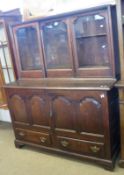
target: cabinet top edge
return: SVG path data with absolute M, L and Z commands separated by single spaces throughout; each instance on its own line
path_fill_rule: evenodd
M 92 79 L 94 80 L 88 79 L 77 79 L 79 80 L 71 79 L 53 79 L 45 79 L 35 80 L 30 79 L 26 80 L 19 80 L 15 82 L 5 85 L 3 86 L 6 88 L 17 88 L 34 89 L 54 89 L 77 90 L 110 90 L 114 85 L 116 81 L 117 80 L 111 79 L 112 80 L 106 79 Z
M 115 7 L 115 4 L 108 4 L 104 5 L 101 5 L 93 7 L 76 10 L 73 10 L 68 12 L 64 12 L 56 14 L 45 16 L 39 16 L 33 19 L 29 19 L 25 21 L 10 25 L 13 27 L 15 27 L 23 24 L 27 24 L 33 22 L 42 22 L 42 21 L 55 19 L 67 17 L 76 15 L 80 15 L 82 13 L 87 13 L 91 11 L 102 10 L 108 10 L 112 8 L 113 7 Z

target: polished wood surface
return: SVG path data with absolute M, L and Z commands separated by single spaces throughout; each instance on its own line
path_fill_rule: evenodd
M 18 88 L 25 88 L 34 89 L 32 88 L 39 89 L 82 89 L 87 90 L 85 89 L 98 90 L 110 90 L 112 88 L 116 81 L 115 79 L 87 79 L 69 78 L 57 79 L 59 78 L 53 79 L 51 78 L 47 79 L 49 78 L 45 79 L 26 79 L 21 79 L 14 82 L 3 86 L 9 88 L 15 87 Z
M 117 49 L 114 49 L 113 29 L 112 26 L 116 27 L 116 18 L 114 25 L 112 21 L 112 14 L 115 13 L 115 6 L 104 6 L 88 10 L 84 10 L 76 12 L 39 19 L 15 25 L 12 27 L 13 35 L 13 43 L 18 73 L 18 80 L 5 86 L 10 111 L 15 135 L 15 147 L 21 147 L 25 145 L 30 145 L 41 148 L 46 150 L 73 156 L 86 160 L 91 161 L 103 166 L 107 169 L 113 169 L 115 160 L 119 150 L 119 132 L 118 109 L 118 94 L 117 90 L 114 86 L 119 74 L 115 67 L 115 52 L 118 55 Z M 40 49 L 40 58 L 35 56 L 37 54 L 31 55 L 31 61 L 29 57 L 28 52 L 32 46 L 32 39 L 30 44 L 26 39 L 26 47 L 23 46 L 19 51 L 18 37 L 16 31 L 27 28 L 32 26 L 37 28 L 37 43 Z M 42 69 L 31 70 L 36 63 L 37 58 L 38 59 L 42 60 Z M 20 51 L 23 47 L 24 51 L 27 47 L 26 54 L 22 55 L 26 61 L 23 60 L 24 68 L 21 63 Z M 84 32 L 83 37 L 85 38 L 76 38 L 76 33 L 81 34 Z M 27 34 L 29 41 L 33 37 Z M 31 67 L 25 62 L 29 60 Z M 89 17 L 91 21 L 88 24 L 86 18 L 89 22 Z M 78 24 L 73 21 L 78 20 Z M 74 33 L 74 26 L 76 31 Z M 35 60 L 32 59 L 34 55 Z M 89 44 L 91 39 L 91 45 Z M 83 31 L 83 26 L 85 30 Z
M 101 159 L 100 164 L 104 164 L 105 161 L 109 168 L 111 168 L 114 166 L 113 160 L 114 156 L 117 152 L 119 147 L 118 126 L 118 114 L 117 101 L 118 95 L 116 89 L 105 90 L 105 89 L 100 90 L 86 89 L 81 90 L 75 89 L 71 90 L 64 90 L 61 86 L 61 89 L 51 88 L 48 89 L 26 88 L 9 87 L 5 86 L 6 92 L 8 98 L 8 102 L 13 122 L 13 124 L 16 136 L 16 145 L 18 142 L 18 140 L 24 141 L 33 143 L 41 145 L 40 142 L 40 138 L 43 134 L 43 142 L 50 139 L 52 140 L 51 145 L 52 148 L 63 150 L 70 153 L 76 153 L 80 156 L 87 155 L 91 160 L 97 157 Z M 51 138 L 47 138 L 44 134 L 50 135 Z M 49 147 L 49 144 L 44 144 L 45 146 Z M 37 134 L 38 131 L 41 134 Z M 110 162 L 107 164 L 108 160 Z

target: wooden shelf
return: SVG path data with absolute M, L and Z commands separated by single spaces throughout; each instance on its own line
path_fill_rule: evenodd
M 106 33 L 102 33 L 104 34 L 91 35 L 81 36 L 75 38 L 78 39 L 87 38 L 94 37 L 99 37 L 106 36 L 108 34 Z

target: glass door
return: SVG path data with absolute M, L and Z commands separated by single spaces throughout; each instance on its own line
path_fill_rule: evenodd
M 12 63 L 11 58 L 9 47 L 7 35 L 6 29 L 5 22 L 4 20 L 0 20 L 0 108 L 6 108 L 7 106 L 5 91 L 3 86 L 8 83 L 15 81 L 15 75 Z
M 57 20 L 56 21 L 48 22 L 47 22 L 44 24 L 41 23 L 41 31 L 44 54 L 44 57 L 47 75 L 49 77 L 69 77 L 73 75 L 73 65 L 71 49 L 70 42 L 70 38 L 68 35 L 67 21 Z
M 15 54 L 16 52 L 17 57 L 16 64 L 17 64 L 19 76 L 23 78 L 40 78 L 44 76 L 44 71 L 42 57 L 42 53 L 40 45 L 38 25 L 37 23 L 31 23 L 33 24 L 28 24 L 15 27 L 14 30 L 14 37 L 16 45 Z
M 108 28 L 108 22 L 107 13 L 103 11 L 101 13 L 89 14 L 77 17 L 78 18 L 73 18 L 73 33 L 74 53 L 76 65 L 76 70 L 77 76 L 90 77 L 101 77 L 112 76 L 112 72 L 111 65 L 112 65 L 111 60 L 111 55 L 110 51 L 111 45 L 110 39 L 111 41 L 110 34 Z
M 4 81 L 5 83 L 9 83 L 15 81 L 15 77 L 12 63 L 11 61 L 11 57 L 10 52 L 8 47 L 8 43 L 6 35 L 6 29 L 4 25 L 4 23 L 0 22 L 0 61 L 1 67 L 3 74 Z

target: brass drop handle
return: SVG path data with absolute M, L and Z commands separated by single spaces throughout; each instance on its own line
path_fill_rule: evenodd
M 24 137 L 25 135 L 25 133 L 21 131 L 20 133 L 19 131 L 19 136 Z
M 91 146 L 90 148 L 93 153 L 96 153 L 100 151 L 100 147 L 96 146 Z
M 62 142 L 61 140 L 61 144 L 63 147 L 67 147 L 69 144 L 69 142 L 65 140 L 63 140 Z
M 40 137 L 40 141 L 43 143 L 45 143 L 47 139 L 48 138 L 42 137 Z

